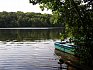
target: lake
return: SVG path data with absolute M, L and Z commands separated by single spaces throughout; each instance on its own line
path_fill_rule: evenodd
M 55 55 L 54 50 L 54 41 L 60 38 L 59 33 L 63 31 L 60 29 L 55 30 L 57 29 L 1 29 L 0 32 L 0 70 L 58 70 L 59 65 L 58 64 L 58 57 Z
M 54 43 L 55 41 L 60 39 L 60 33 L 64 32 L 61 30 L 63 29 L 55 29 L 57 28 L 53 29 L 27 29 L 23 28 L 21 29 L 0 29 L 0 70 L 59 70 L 59 66 L 60 66 L 58 63 L 58 58 L 59 60 L 58 56 L 55 53 Z M 73 69 L 68 69 L 71 70 L 75 70 Z
M 52 40 L 59 39 L 60 38 L 59 34 L 60 34 L 61 31 L 62 33 L 62 29 L 49 29 L 45 28 L 44 30 L 44 28 L 40 29 L 36 28 L 38 29 L 32 29 L 34 28 L 30 29 L 25 28 L 23 29 L 24 28 L 20 29 L 13 29 L 9 28 L 11 29 L 7 28 L 9 29 L 0 29 L 0 41 L 11 40 L 9 41 L 16 40 L 20 41 L 27 40 L 31 41 L 40 40 L 47 40 L 51 39 Z

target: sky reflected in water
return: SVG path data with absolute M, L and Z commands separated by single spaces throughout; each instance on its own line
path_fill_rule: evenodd
M 48 41 L 44 42 L 6 42 L 4 45 L 3 42 L 0 42 L 0 70 L 57 70 L 59 65 L 56 63 L 58 62 L 57 58 L 54 54 L 54 46 L 53 48 L 54 44 L 53 41 Z

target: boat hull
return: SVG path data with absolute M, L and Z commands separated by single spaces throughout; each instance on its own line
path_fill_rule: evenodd
M 67 44 L 63 44 L 60 42 L 55 42 L 55 49 L 57 49 L 61 51 L 67 53 L 75 55 L 74 54 L 75 48 L 74 47 Z

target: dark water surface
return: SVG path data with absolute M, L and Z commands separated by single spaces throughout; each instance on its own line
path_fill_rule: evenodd
M 54 50 L 54 41 L 60 37 L 59 34 L 61 31 L 61 29 L 55 30 L 56 29 L 52 30 L 53 29 L 49 30 L 26 30 L 28 29 L 24 30 L 10 30 L 12 29 L 8 30 L 3 29 L 1 30 L 0 31 L 0 70 L 58 70 L 59 65 L 58 64 L 58 57 L 55 55 Z
M 0 41 L 2 41 L 11 40 L 9 41 L 16 40 L 20 41 L 27 40 L 27 41 L 30 40 L 28 41 L 41 40 L 49 40 L 50 39 L 55 40 L 60 38 L 59 34 L 62 32 L 62 29 L 1 29 L 0 32 Z

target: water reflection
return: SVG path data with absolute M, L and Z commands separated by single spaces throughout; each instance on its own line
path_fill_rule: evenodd
M 57 59 L 55 55 L 54 56 L 54 52 L 53 41 L 39 42 L 31 42 L 28 41 L 24 42 L 7 42 L 4 44 L 0 43 L 0 70 L 57 70 L 58 68 Z
M 76 57 L 72 55 L 61 51 L 57 49 L 54 50 L 54 51 L 57 56 L 60 57 L 66 61 L 70 61 L 68 60 L 75 62 L 77 61 L 77 58 Z M 77 68 L 72 65 L 68 65 L 68 70 L 79 70 Z
M 59 35 L 60 32 L 62 32 L 62 29 L 54 29 L 40 30 L 29 30 L 25 29 L 27 30 L 0 30 L 0 39 L 1 41 L 10 40 L 16 40 L 20 41 L 27 40 L 33 41 L 36 40 L 40 40 L 53 39 L 54 40 L 55 39 L 59 39 L 60 36 Z
M 58 39 L 60 38 L 59 34 L 63 31 L 61 29 L 55 30 L 57 29 L 45 30 L 29 30 L 25 29 L 27 30 L 0 30 L 0 70 L 60 70 L 59 67 L 58 63 L 58 59 L 59 53 L 55 50 L 54 45 L 54 40 Z M 71 69 L 68 70 L 76 70 L 71 68 Z
M 60 34 L 61 30 L 0 30 L 0 70 L 58 70 L 58 66 L 60 65 L 57 64 L 58 60 L 56 56 L 54 54 L 54 44 L 53 40 L 58 39 L 59 37 L 59 32 Z

